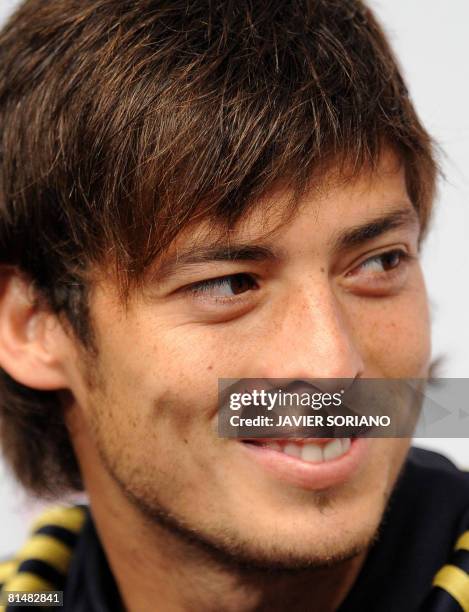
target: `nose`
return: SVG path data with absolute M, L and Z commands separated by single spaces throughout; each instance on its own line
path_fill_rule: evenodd
M 258 355 L 256 369 L 262 378 L 276 378 L 278 384 L 286 384 L 293 379 L 354 379 L 361 376 L 364 370 L 364 363 L 359 344 L 359 340 L 354 333 L 352 323 L 348 318 L 344 306 L 340 304 L 331 288 L 325 286 L 308 291 L 302 290 L 291 293 L 289 298 L 283 302 L 269 322 L 268 340 L 262 343 L 262 351 Z

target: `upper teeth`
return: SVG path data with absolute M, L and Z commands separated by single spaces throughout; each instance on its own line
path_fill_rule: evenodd
M 318 444 L 313 441 L 300 444 L 289 442 L 282 444 L 275 441 L 265 441 L 262 446 L 299 458 L 305 461 L 314 463 L 333 460 L 345 454 L 351 446 L 351 438 L 337 438 L 323 445 Z

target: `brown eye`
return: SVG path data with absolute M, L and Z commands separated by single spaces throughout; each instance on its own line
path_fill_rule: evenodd
M 409 258 L 409 255 L 405 252 L 395 248 L 394 250 L 379 254 L 366 260 L 357 267 L 351 274 L 362 273 L 360 272 L 380 273 L 384 273 L 392 270 L 398 267 L 401 263 Z
M 245 273 L 239 273 L 231 275 L 203 281 L 194 284 L 188 287 L 188 291 L 196 295 L 206 295 L 214 297 L 233 297 L 244 293 L 252 289 L 257 288 L 257 284 L 253 277 Z
M 253 281 L 248 275 L 244 274 L 237 274 L 229 278 L 230 287 L 232 291 L 235 295 L 242 293 L 249 290 L 253 288 Z
M 380 257 L 383 269 L 385 271 L 392 269 L 396 267 L 401 263 L 402 257 L 402 251 L 392 251 L 384 254 Z

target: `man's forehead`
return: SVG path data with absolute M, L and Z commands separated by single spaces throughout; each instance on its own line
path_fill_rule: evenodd
M 233 262 L 237 260 L 255 262 L 269 261 L 274 262 L 286 261 L 289 257 L 288 250 L 277 241 L 274 236 L 259 235 L 257 239 L 253 236 L 249 240 L 239 232 L 227 233 L 214 237 L 209 233 L 200 233 L 197 239 L 192 239 L 187 243 L 176 246 L 163 257 L 154 268 L 152 276 L 156 279 L 163 280 L 187 267 L 213 262 L 228 261 Z M 419 220 L 416 212 L 409 202 L 397 203 L 387 211 L 379 211 L 367 220 L 359 222 L 352 226 L 348 225 L 331 236 L 328 242 L 331 249 L 335 252 L 352 248 L 368 242 L 394 229 L 402 227 L 419 229 Z
M 159 260 L 160 265 L 165 267 L 165 262 L 172 262 L 192 254 L 196 258 L 205 251 L 213 251 L 215 256 L 218 249 L 232 245 L 239 250 L 257 244 L 259 257 L 262 258 L 262 245 L 272 250 L 271 245 L 302 212 L 308 211 L 315 215 L 325 203 L 325 209 L 332 204 L 327 199 L 334 200 L 341 195 L 347 197 L 354 191 L 354 199 L 359 200 L 359 205 L 350 198 L 349 217 L 338 216 L 334 219 L 335 231 L 331 233 L 330 242 L 340 242 L 339 235 L 347 231 L 346 243 L 350 244 L 362 234 L 352 231 L 372 223 L 382 225 L 384 229 L 404 222 L 418 224 L 418 214 L 407 195 L 403 165 L 393 152 L 385 152 L 375 170 L 364 169 L 356 176 L 348 176 L 344 170 L 340 172 L 333 166 L 318 180 L 311 181 L 307 189 L 298 197 L 288 185 L 280 184 L 255 202 L 232 228 L 214 218 L 205 218 L 184 228 Z M 321 219 L 318 215 L 317 226 L 322 227 Z M 255 250 L 251 254 L 255 259 Z
M 363 167 L 359 172 L 354 172 L 351 161 L 325 166 L 311 176 L 306 188 L 298 195 L 287 181 L 279 181 L 268 191 L 251 204 L 233 227 L 227 227 L 226 223 L 211 217 L 190 224 L 182 230 L 166 252 L 172 257 L 180 250 L 220 244 L 238 240 L 260 242 L 275 238 L 275 234 L 305 209 L 318 210 L 331 194 L 355 192 L 365 194 L 377 187 L 382 191 L 382 202 L 376 200 L 376 192 L 372 197 L 372 207 L 380 208 L 383 213 L 386 208 L 395 209 L 394 202 L 404 202 L 404 207 L 408 198 L 405 183 L 404 167 L 399 157 L 390 149 L 384 149 L 376 168 Z M 409 200 L 408 207 L 413 208 Z

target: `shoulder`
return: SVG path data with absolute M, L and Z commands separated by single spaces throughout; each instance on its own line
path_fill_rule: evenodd
M 425 525 L 425 535 L 430 547 L 434 549 L 437 541 L 446 558 L 434 575 L 431 584 L 432 588 L 422 608 L 429 612 L 448 612 L 455 609 L 469 610 L 469 473 L 456 467 L 449 459 L 438 453 L 416 448 L 412 448 L 409 454 L 405 475 L 409 483 L 415 490 L 413 513 L 418 517 L 421 524 Z
M 412 447 L 398 481 L 391 503 L 402 531 L 421 536 L 419 544 L 425 541 L 427 546 L 444 550 L 446 545 L 448 551 L 459 535 L 469 528 L 469 473 L 456 467 L 447 457 L 435 452 Z
M 407 462 L 421 469 L 431 471 L 439 474 L 443 473 L 445 474 L 449 473 L 461 476 L 469 481 L 469 472 L 457 468 L 453 462 L 446 456 L 434 451 L 412 446 L 409 451 Z
M 24 545 L 16 554 L 0 563 L 0 591 L 13 591 L 63 590 L 64 585 L 77 538 L 87 515 L 87 506 L 63 506 L 50 509 L 42 513 L 33 524 L 28 538 Z
M 439 453 L 415 447 L 411 447 L 403 472 L 403 478 L 407 484 L 412 483 L 418 490 L 421 498 L 431 499 L 434 504 L 444 503 L 446 507 L 451 502 L 462 509 L 465 506 L 469 508 L 469 472 L 458 468 L 451 460 Z

